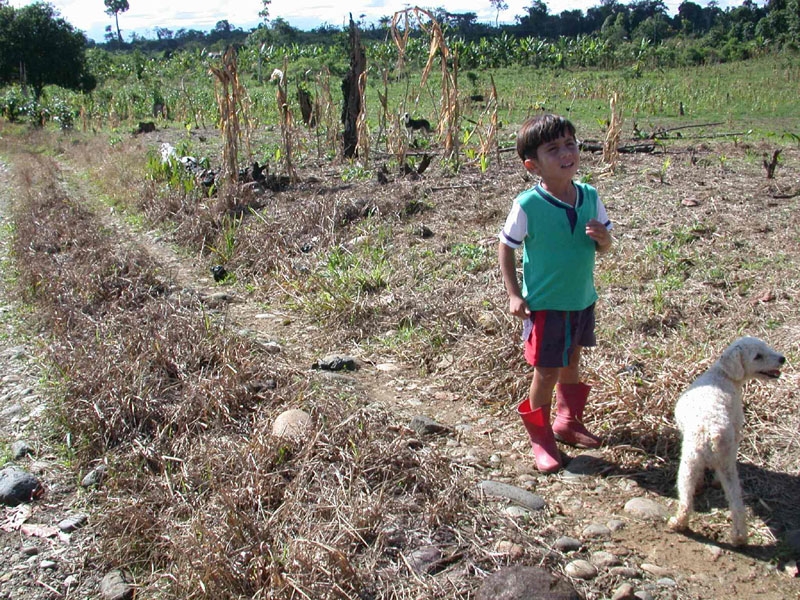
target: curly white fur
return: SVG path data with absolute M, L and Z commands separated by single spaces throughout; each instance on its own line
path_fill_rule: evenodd
M 675 418 L 683 439 L 681 461 L 678 473 L 678 485 L 679 505 L 676 515 L 670 519 L 669 526 L 676 531 L 686 530 L 692 512 L 695 489 L 706 468 L 713 468 L 716 472 L 727 498 L 732 516 L 731 542 L 736 546 L 747 542 L 745 511 L 736 462 L 738 446 L 741 440 L 744 417 L 742 398 L 742 385 L 749 379 L 777 379 L 780 375 L 780 369 L 786 358 L 757 338 L 743 337 L 731 344 L 711 367 L 694 381 L 678 400 L 675 410 Z

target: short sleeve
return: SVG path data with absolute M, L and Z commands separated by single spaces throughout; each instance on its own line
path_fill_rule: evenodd
M 609 231 L 613 229 L 613 224 L 610 220 L 607 214 L 606 208 L 598 196 L 597 201 L 597 220 L 601 222 Z
M 515 201 L 499 236 L 501 242 L 514 249 L 519 248 L 527 235 L 527 215 L 519 203 Z

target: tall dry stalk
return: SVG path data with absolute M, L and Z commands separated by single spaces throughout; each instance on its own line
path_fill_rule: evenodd
M 488 118 L 484 131 L 479 134 L 481 143 L 479 153 L 482 164 L 486 164 L 488 156 L 494 152 L 497 163 L 500 164 L 500 150 L 497 142 L 498 126 L 498 105 L 497 92 L 493 76 L 490 75 L 491 89 L 484 114 Z M 478 123 L 483 123 L 483 115 Z
M 270 80 L 276 82 L 276 101 L 278 109 L 281 133 L 282 149 L 282 158 L 285 170 L 291 181 L 296 182 L 298 178 L 293 163 L 293 138 L 292 134 L 293 126 L 293 116 L 288 102 L 288 98 L 286 82 L 286 75 L 288 68 L 288 58 L 284 57 L 283 70 L 274 70 Z
M 612 173 L 616 166 L 619 155 L 618 148 L 622 130 L 622 119 L 621 110 L 618 106 L 618 93 L 614 92 L 610 99 L 610 108 L 611 114 L 608 128 L 603 147 L 603 160 L 605 164 L 609 166 Z
M 362 160 L 364 165 L 368 165 L 370 148 L 369 131 L 366 115 L 366 94 L 367 72 L 365 71 L 360 74 L 358 79 L 359 109 L 356 121 L 356 127 L 358 155 Z
M 331 90 L 331 73 L 327 67 L 323 67 L 316 79 L 317 87 L 317 105 L 318 123 L 317 132 L 321 126 L 325 134 L 324 141 L 324 146 L 325 150 L 336 149 L 339 147 L 338 141 L 339 133 L 339 117 L 338 108 L 334 102 Z M 319 145 L 319 135 L 318 137 L 318 154 L 322 157 L 322 149 Z
M 429 36 L 430 42 L 428 59 L 421 74 L 420 88 L 424 87 L 438 56 L 441 69 L 441 81 L 440 112 L 437 129 L 443 141 L 445 154 L 450 159 L 457 158 L 458 149 L 460 112 L 459 111 L 457 78 L 458 64 L 457 56 L 450 52 L 441 26 L 431 13 L 418 7 L 413 7 L 394 13 L 391 25 L 391 35 L 398 49 L 398 69 L 402 68 L 405 58 L 405 50 L 409 37 L 412 19 L 415 19 L 421 31 Z M 402 18 L 404 26 L 402 34 L 398 26 Z
M 378 129 L 377 139 L 380 140 L 383 136 L 384 132 L 388 131 L 389 125 L 388 92 L 388 85 L 389 73 L 388 69 L 384 68 L 381 73 L 382 77 L 382 83 L 383 91 L 376 89 L 376 91 L 381 107 L 378 117 L 379 128 Z
M 238 78 L 237 57 L 234 47 L 229 47 L 223 55 L 221 67 L 209 67 L 216 78 L 215 85 L 215 92 L 220 114 L 220 127 L 222 131 L 223 141 L 222 179 L 232 185 L 236 183 L 238 175 L 238 156 L 240 148 L 240 142 L 244 142 L 248 161 L 251 155 L 247 111 L 247 95 Z

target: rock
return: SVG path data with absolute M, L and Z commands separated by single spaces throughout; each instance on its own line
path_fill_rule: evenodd
M 610 574 L 616 577 L 630 579 L 636 578 L 640 578 L 642 574 L 639 570 L 631 567 L 623 566 L 616 567 L 612 567 L 609 571 Z
M 424 546 L 412 551 L 407 558 L 407 562 L 416 573 L 421 574 L 425 574 L 431 571 L 435 564 L 441 559 L 442 555 L 441 550 L 434 546 Z
M 477 593 L 476 600 L 579 600 L 580 596 L 568 581 L 557 577 L 545 570 L 537 567 L 521 566 L 513 566 L 500 569 L 486 578 Z
M 260 345 L 263 350 L 269 354 L 278 354 L 282 352 L 282 348 L 280 344 L 275 341 L 271 340 L 269 341 L 261 342 Z
M 513 560 L 518 560 L 524 556 L 524 548 L 520 545 L 507 540 L 500 540 L 495 545 L 495 551 L 499 553 L 506 554 Z
M 311 416 L 305 411 L 298 409 L 290 409 L 281 413 L 275 420 L 272 427 L 272 434 L 277 437 L 283 437 L 296 438 L 304 436 L 307 432 L 311 425 Z
M 83 487 L 90 487 L 101 484 L 107 475 L 108 470 L 106 464 L 100 464 L 84 476 L 80 485 Z
M 354 371 L 358 368 L 356 361 L 353 357 L 334 355 L 330 355 L 319 360 L 312 364 L 312 369 L 335 371 L 347 370 Z
M 583 545 L 582 542 L 574 538 L 566 536 L 562 536 L 557 539 L 554 543 L 554 547 L 562 552 L 567 552 L 576 551 L 580 550 Z
M 583 530 L 582 534 L 586 537 L 596 539 L 608 538 L 611 534 L 611 530 L 606 526 L 601 524 L 594 523 L 589 525 Z
M 30 502 L 43 493 L 43 488 L 38 478 L 26 471 L 13 467 L 9 467 L 0 471 L 0 504 L 4 504 L 8 506 L 16 506 L 21 503 L 26 502 Z
M 53 570 L 57 568 L 57 564 L 55 561 L 49 560 L 45 559 L 47 560 L 42 560 L 39 565 L 41 569 L 46 570 Z
M 424 239 L 428 239 L 434 236 L 434 232 L 427 226 L 423 224 L 421 224 L 413 228 L 413 234 Z
M 105 575 L 100 584 L 100 591 L 101 597 L 105 600 L 132 600 L 134 593 L 134 589 L 126 580 L 122 572 L 118 570 L 114 570 Z
M 592 579 L 597 576 L 598 572 L 596 567 L 586 560 L 580 559 L 568 563 L 565 567 L 565 572 L 568 576 L 586 580 Z
M 629 500 L 624 507 L 624 511 L 629 514 L 638 518 L 652 520 L 665 520 L 669 515 L 669 511 L 662 505 L 657 502 L 647 498 L 640 497 Z
M 623 521 L 616 519 L 611 519 L 606 525 L 610 531 L 617 531 L 621 530 L 625 527 L 625 523 Z
M 202 301 L 212 308 L 218 308 L 235 301 L 236 297 L 234 295 L 224 292 L 218 292 L 203 296 Z
M 478 315 L 477 322 L 485 334 L 493 334 L 498 330 L 498 325 L 496 313 L 492 312 L 483 312 Z
M 517 519 L 522 518 L 527 516 L 530 512 L 529 510 L 523 507 L 515 505 L 511 505 L 506 507 L 503 511 L 504 514 L 513 519 Z
M 414 416 L 408 426 L 420 435 L 430 435 L 441 434 L 449 432 L 450 428 L 437 422 L 434 420 L 424 416 Z
M 619 566 L 621 562 L 618 557 L 611 553 L 606 551 L 599 551 L 591 554 L 589 561 L 598 568 L 605 569 L 615 566 Z
M 640 565 L 642 570 L 655 576 L 660 578 L 667 577 L 672 574 L 668 569 L 652 564 L 644 563 Z
M 627 583 L 623 583 L 613 594 L 610 600 L 636 600 L 636 597 L 634 593 L 634 589 L 632 585 Z
M 542 497 L 512 485 L 490 480 L 485 480 L 479 483 L 479 489 L 488 496 L 501 497 L 505 498 L 529 510 L 534 511 L 540 510 L 545 506 L 545 502 Z
M 33 454 L 33 448 L 25 441 L 20 440 L 13 442 L 10 449 L 11 453 L 12 460 L 19 460 L 30 454 Z
M 88 520 L 88 515 L 80 513 L 66 518 L 59 522 L 58 526 L 60 530 L 66 533 L 70 533 L 85 525 Z

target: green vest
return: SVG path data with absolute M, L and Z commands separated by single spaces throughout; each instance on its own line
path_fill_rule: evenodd
M 539 185 L 519 195 L 518 200 L 527 217 L 527 236 L 524 240 L 523 263 L 523 283 L 522 292 L 530 310 L 580 311 L 592 305 L 598 299 L 594 284 L 594 271 L 596 244 L 585 232 L 586 221 L 597 218 L 597 192 L 591 185 L 575 183 L 577 194 L 575 207 L 570 206 L 551 195 Z

